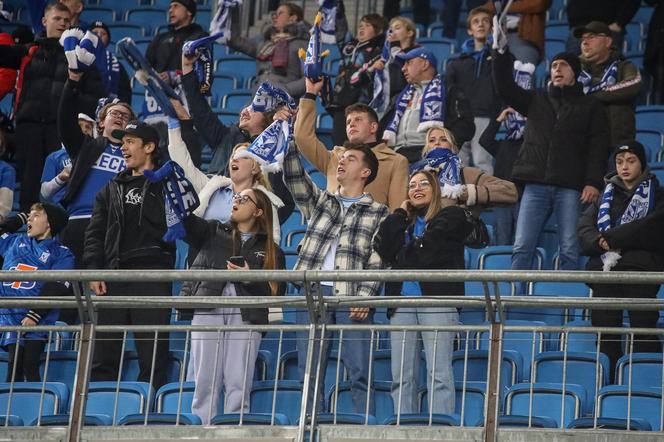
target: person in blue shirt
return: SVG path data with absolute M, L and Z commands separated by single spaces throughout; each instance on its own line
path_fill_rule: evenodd
M 67 213 L 59 206 L 48 203 L 37 203 L 32 206 L 29 214 L 21 213 L 0 223 L 0 255 L 4 257 L 3 271 L 65 270 L 74 268 L 74 257 L 70 250 L 62 245 L 55 237 L 67 223 Z M 0 347 L 8 352 L 9 360 L 6 382 L 17 381 L 41 381 L 39 368 L 40 356 L 44 348 L 48 333 L 42 332 L 17 333 L 15 330 L 0 334 Z M 63 296 L 70 293 L 70 286 L 68 282 L 6 281 L 0 284 L 0 297 Z M 32 310 L 24 308 L 8 308 L 0 307 L 0 326 L 18 326 L 53 325 L 58 318 L 59 313 L 58 309 L 46 310 Z M 11 233 L 20 228 L 27 222 L 27 233 Z

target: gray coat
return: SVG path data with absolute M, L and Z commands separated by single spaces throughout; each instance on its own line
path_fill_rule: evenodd
M 306 50 L 309 38 L 309 28 L 304 22 L 299 22 L 286 27 L 285 33 L 290 34 L 291 38 L 288 42 L 288 52 L 287 63 L 285 67 L 274 67 L 271 57 L 267 54 L 272 43 L 271 38 L 276 32 L 274 26 L 269 26 L 265 31 L 261 39 L 250 39 L 243 36 L 240 26 L 239 8 L 233 8 L 231 16 L 231 39 L 226 43 L 230 48 L 244 53 L 256 59 L 257 70 L 255 82 L 253 86 L 254 92 L 260 83 L 267 82 L 285 90 L 296 100 L 305 93 L 305 85 L 301 60 L 298 55 L 298 50 L 302 47 Z

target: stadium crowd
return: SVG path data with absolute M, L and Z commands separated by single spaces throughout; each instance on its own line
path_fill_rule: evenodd
M 251 269 L 345 270 L 356 269 L 466 269 L 465 246 L 512 245 L 511 269 L 535 269 L 540 237 L 554 224 L 559 270 L 664 271 L 664 202 L 651 149 L 637 139 L 636 106 L 647 96 L 650 104 L 664 104 L 664 1 L 645 1 L 654 6 L 641 67 L 626 58 L 627 30 L 642 1 L 567 0 L 568 26 L 559 52 L 550 52 L 545 32 L 551 0 L 515 0 L 504 21 L 498 21 L 493 2 L 469 1 L 459 53 L 450 53 L 421 36 L 430 20 L 429 1 L 413 1 L 415 22 L 388 1 L 384 12 L 363 15 L 355 31 L 337 32 L 336 57 L 327 67 L 333 85 L 307 78 L 298 51 L 307 49 L 311 27 L 298 3 L 279 3 L 261 36 L 243 37 L 239 7 L 230 8 L 230 38 L 216 52 L 236 51 L 256 60 L 243 109 L 230 116 L 211 99 L 199 71 L 202 56 L 182 50 L 185 42 L 207 36 L 207 24 L 196 21 L 200 5 L 194 0 L 173 0 L 167 3 L 168 23 L 145 48 L 145 57 L 160 80 L 175 91 L 172 114 L 127 74 L 134 68 L 111 48 L 124 36 L 109 23 L 87 14 L 83 0 L 62 1 L 29 8 L 32 27 L 11 24 L 13 33 L 0 33 L 0 98 L 12 103 L 0 130 L 0 180 L 0 247 L 4 270 L 97 269 Z M 259 332 L 220 333 L 221 344 L 194 331 L 187 379 L 197 381 L 191 410 L 206 424 L 217 414 L 219 392 L 225 390 L 224 413 L 248 411 L 253 368 L 262 339 Z M 453 333 L 393 331 L 392 336 L 392 394 L 402 413 L 418 413 L 419 353 L 426 355 L 432 413 L 454 413 Z M 440 296 L 464 294 L 464 283 L 329 282 L 298 288 L 328 296 Z M 373 412 L 369 373 L 370 331 L 348 331 L 340 357 L 349 376 L 355 413 Z M 6 332 L 0 343 L 9 356 L 8 380 L 40 381 L 39 362 L 47 334 Z M 168 339 L 155 340 L 154 333 L 135 333 L 140 370 L 138 378 L 158 388 L 167 382 Z M 166 188 L 152 178 L 167 168 L 171 159 L 174 171 L 201 203 L 181 218 L 182 240 L 176 248 Z M 261 296 L 286 294 L 284 283 L 185 282 L 180 296 Z M 193 325 L 265 324 L 280 320 L 281 312 L 260 308 L 223 308 L 188 312 Z M 281 170 L 272 171 L 247 152 L 269 135 L 275 122 L 292 124 L 292 142 L 285 148 Z M 457 309 L 393 308 L 386 313 L 392 325 L 445 326 L 460 323 Z M 92 381 L 116 380 L 122 351 L 122 333 L 97 333 L 105 345 L 94 353 Z M 98 324 L 161 325 L 171 322 L 171 310 L 129 308 L 99 311 Z M 96 296 L 171 294 L 171 283 L 93 281 L 89 286 Z M 0 307 L 0 325 L 49 325 L 58 320 L 58 312 Z M 0 296 L 53 296 L 70 294 L 70 283 L 3 283 Z M 288 93 L 296 105 L 263 110 L 248 103 L 264 81 Z M 592 286 L 593 297 L 656 298 L 660 286 Z M 372 324 L 376 313 L 369 308 L 328 310 L 328 324 Z M 454 47 L 461 1 L 446 0 L 441 14 L 443 42 Z M 623 326 L 623 312 L 595 311 L 591 319 L 595 326 Z M 618 337 L 604 336 L 599 346 L 614 366 L 623 353 Z M 659 317 L 656 312 L 629 311 L 630 326 L 656 328 Z M 662 352 L 657 336 L 645 336 L 635 342 L 634 352 Z M 304 378 L 308 334 L 297 338 L 298 368 Z M 292 218 L 303 219 L 300 245 L 290 243 Z M 68 28 L 81 28 L 80 47 L 67 49 Z M 313 351 L 326 363 L 331 351 L 329 335 Z M 97 58 L 87 63 L 83 40 L 90 41 Z M 59 320 L 76 323 L 76 312 L 62 311 Z M 308 311 L 296 312 L 295 323 L 309 323 Z M 287 264 L 285 249 L 296 248 L 296 262 Z M 312 399 L 319 410 L 326 410 L 324 394 Z M 525 283 L 516 285 L 515 294 L 527 294 Z M 220 57 L 214 66 L 223 67 L 226 57 Z

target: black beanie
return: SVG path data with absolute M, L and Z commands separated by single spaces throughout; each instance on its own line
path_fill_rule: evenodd
M 51 236 L 54 237 L 63 230 L 63 229 L 67 224 L 69 216 L 68 214 L 61 206 L 50 203 L 40 203 L 46 212 L 51 232 Z
M 195 16 L 197 12 L 197 5 L 195 0 L 172 0 L 171 3 L 179 3 L 185 7 L 192 15 L 193 16 Z
M 550 64 L 557 60 L 563 60 L 567 62 L 573 71 L 575 80 L 578 78 L 582 70 L 580 61 L 578 56 L 570 52 L 562 52 L 554 56 Z
M 630 152 L 637 156 L 641 163 L 641 169 L 645 170 L 648 164 L 646 153 L 644 146 L 638 141 L 634 140 L 627 143 L 616 148 L 614 154 L 614 160 L 617 155 L 624 152 Z

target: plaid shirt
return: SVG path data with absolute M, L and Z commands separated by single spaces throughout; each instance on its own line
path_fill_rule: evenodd
M 306 232 L 301 244 L 295 270 L 320 270 L 330 246 L 338 237 L 338 242 L 334 262 L 334 270 L 381 269 L 381 259 L 372 246 L 372 240 L 380 224 L 388 214 L 388 209 L 385 205 L 375 202 L 369 194 L 365 193 L 359 201 L 352 204 L 347 210 L 345 215 L 338 194 L 332 194 L 317 187 L 303 168 L 297 149 L 292 143 L 285 158 L 283 166 L 285 183 L 308 223 Z M 363 282 L 334 282 L 334 294 L 338 296 L 373 296 L 378 294 L 380 283 L 373 281 Z

